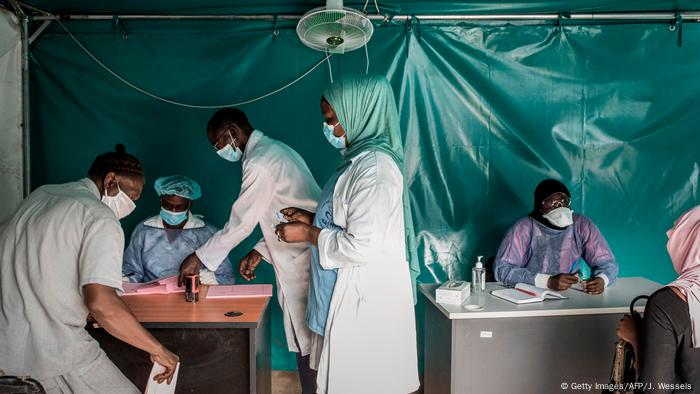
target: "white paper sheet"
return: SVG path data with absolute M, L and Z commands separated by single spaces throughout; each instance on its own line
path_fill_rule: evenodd
M 158 382 L 154 380 L 155 376 L 165 371 L 165 367 L 156 362 L 154 364 L 147 383 L 145 394 L 174 394 L 177 382 L 180 364 L 179 361 L 176 367 L 171 383 L 168 386 L 167 381 L 165 381 L 159 384 Z

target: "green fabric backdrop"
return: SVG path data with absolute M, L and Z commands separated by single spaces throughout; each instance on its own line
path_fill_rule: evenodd
M 407 0 L 395 1 L 377 0 L 382 12 L 410 14 L 488 13 L 505 13 L 572 12 L 658 11 L 665 10 L 699 10 L 700 6 L 696 0 L 539 0 L 534 1 L 512 0 L 456 0 L 446 1 L 424 0 Z M 314 7 L 325 6 L 325 0 L 306 1 L 272 0 L 172 0 L 165 1 L 121 0 L 119 2 L 91 0 L 26 0 L 25 3 L 54 12 L 97 12 L 101 13 L 120 12 L 128 13 L 207 14 L 238 13 L 303 13 Z M 366 1 L 353 1 L 345 0 L 344 5 L 358 9 L 362 9 Z M 371 13 L 376 11 L 371 0 L 367 8 Z
M 677 45 L 678 34 L 663 24 L 640 24 L 569 26 L 510 24 L 432 26 L 413 23 L 413 27 L 393 26 L 378 28 L 369 46 L 372 70 L 389 76 L 398 99 L 415 222 L 423 268 L 420 280 L 430 282 L 465 276 L 478 255 L 493 256 L 508 225 L 531 209 L 533 187 L 546 176 L 562 179 L 572 190 L 574 209 L 591 217 L 605 234 L 619 261 L 621 276 L 641 275 L 665 283 L 675 276 L 665 250 L 665 231 L 681 212 L 699 202 L 700 148 L 700 72 L 700 24 L 685 24 L 681 48 Z M 157 176 L 180 173 L 200 181 L 204 195 L 192 208 L 219 227 L 224 224 L 240 186 L 240 164 L 230 164 L 218 158 L 205 138 L 205 124 L 213 111 L 181 108 L 152 100 L 126 87 L 97 66 L 54 26 L 34 43 L 31 49 L 32 186 L 73 180 L 84 175 L 95 155 L 111 149 L 119 141 L 142 160 L 149 184 L 136 209 L 123 223 L 127 236 L 138 221 L 157 212 L 159 204 L 151 184 Z M 219 104 L 251 98 L 291 81 L 323 56 L 300 45 L 292 25 L 281 26 L 280 35 L 274 38 L 270 23 L 126 22 L 127 39 L 109 23 L 77 22 L 67 24 L 100 59 L 134 83 L 169 98 L 200 104 Z M 258 103 L 242 107 L 256 127 L 296 149 L 306 160 L 321 186 L 340 159 L 321 134 L 320 92 L 330 79 L 325 65 L 291 89 Z M 294 359 L 286 350 L 279 307 L 273 302 L 273 368 L 294 369 Z M 332 58 L 335 75 L 365 71 L 363 50 Z M 258 231 L 230 254 L 235 266 L 260 237 Z M 256 282 L 274 283 L 271 266 L 262 265 Z

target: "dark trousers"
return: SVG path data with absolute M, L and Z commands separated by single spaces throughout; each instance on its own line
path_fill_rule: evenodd
M 299 353 L 295 353 L 300 381 L 302 389 L 302 394 L 316 394 L 316 384 L 317 372 L 310 368 L 310 355 L 301 356 L 301 352 L 297 352 Z M 298 348 L 300 349 L 299 344 L 295 336 L 295 341 Z

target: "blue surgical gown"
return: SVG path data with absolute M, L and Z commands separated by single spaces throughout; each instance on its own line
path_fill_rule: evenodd
M 326 270 L 322 268 L 317 245 L 311 245 L 311 261 L 309 287 L 307 305 L 307 324 L 312 331 L 317 334 L 323 336 L 325 335 L 325 328 L 333 292 L 337 277 L 337 269 Z M 332 229 L 340 229 L 335 224 L 333 218 L 333 198 L 336 182 L 345 169 L 341 169 L 334 174 L 328 181 L 324 187 L 317 208 L 313 225 L 321 229 L 331 228 Z
M 197 218 L 198 224 L 195 228 L 175 229 L 169 229 L 163 228 L 160 219 L 156 217 L 145 220 L 138 224 L 133 233 L 129 244 L 124 253 L 122 270 L 123 276 L 129 278 L 130 282 L 145 282 L 178 274 L 180 265 L 185 258 L 199 248 L 217 231 L 215 227 Z M 230 261 L 226 258 L 215 273 L 218 284 L 235 284 L 235 278 Z M 189 219 L 195 218 L 191 214 Z

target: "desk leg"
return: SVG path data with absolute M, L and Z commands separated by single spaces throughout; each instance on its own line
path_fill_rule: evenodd
M 256 328 L 249 329 L 249 339 L 250 343 L 249 347 L 250 379 L 250 394 L 271 394 L 271 360 L 270 337 L 270 325 L 269 308 L 265 308 L 264 314 L 261 318 L 260 325 Z

